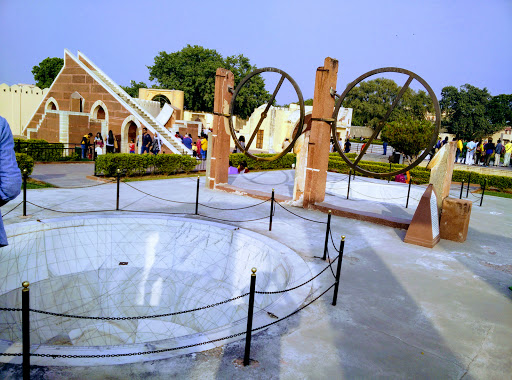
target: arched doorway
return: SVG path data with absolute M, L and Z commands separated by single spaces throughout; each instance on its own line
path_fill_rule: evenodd
M 134 142 L 136 142 L 137 138 L 137 125 L 132 121 L 131 120 L 128 124 L 128 143 Z M 137 152 L 137 147 L 136 150 Z
M 96 119 L 100 119 L 104 120 L 106 116 L 105 110 L 100 106 L 99 105 L 96 114 Z

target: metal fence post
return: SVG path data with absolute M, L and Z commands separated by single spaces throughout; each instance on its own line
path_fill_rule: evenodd
M 409 180 L 408 193 L 407 195 L 406 206 L 404 207 L 408 208 L 409 199 L 410 195 L 411 186 L 412 182 L 412 178 L 410 178 Z
M 351 182 L 351 173 L 352 173 L 350 169 L 349 171 L 348 184 L 347 195 L 347 199 L 349 199 L 350 184 Z
M 469 189 L 471 181 L 471 172 L 469 172 L 468 184 L 467 185 L 466 198 L 468 197 L 469 193 Z
M 392 165 L 390 162 L 389 166 L 389 170 L 391 173 L 392 169 Z M 388 184 L 390 182 L 391 178 L 391 176 L 389 176 L 388 179 Z
M 459 199 L 462 199 L 462 197 L 464 186 L 464 180 L 462 180 L 461 185 L 460 194 Z
M 479 205 L 481 208 L 483 200 L 486 187 L 487 179 L 486 180 L 485 178 L 482 192 L 481 200 L 480 201 L 480 205 Z
M 255 293 L 256 275 L 257 268 L 252 268 L 251 271 L 252 271 L 251 278 L 250 287 L 249 302 L 248 315 L 246 335 L 246 339 L 244 361 L 243 363 L 245 367 L 250 364 L 250 349 L 252 328 L 253 314 Z
M 328 244 L 329 235 L 330 231 L 331 217 L 331 210 L 328 211 L 328 216 L 327 223 L 325 240 L 323 258 L 322 256 L 322 260 L 326 260 L 327 256 Z
M 200 182 L 200 178 L 198 175 L 197 179 L 196 196 L 195 214 L 196 215 L 198 215 L 198 206 L 199 192 Z
M 343 255 L 345 240 L 345 236 L 342 236 L 341 239 L 339 253 L 338 261 L 337 265 L 336 280 L 334 290 L 333 300 L 332 305 L 335 306 L 337 302 L 337 298 L 339 286 L 341 268 Z
M 26 216 L 26 199 L 27 181 L 27 169 L 23 169 L 23 216 Z
M 23 380 L 30 380 L 30 327 L 29 322 L 30 318 L 30 314 L 29 307 L 30 309 L 29 298 L 29 283 L 30 282 L 26 281 L 22 283 L 23 288 L 22 291 L 22 356 L 23 360 L 22 365 Z
M 116 205 L 116 211 L 120 210 L 119 209 L 120 190 L 120 175 L 121 171 L 118 167 L 117 172 L 117 188 Z
M 269 231 L 271 231 L 272 227 L 273 210 L 274 208 L 274 187 L 272 190 L 271 203 L 270 214 L 269 227 Z

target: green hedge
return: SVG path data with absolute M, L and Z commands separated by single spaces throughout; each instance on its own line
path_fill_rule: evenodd
M 350 139 L 348 140 L 352 143 L 366 143 L 369 139 L 370 138 L 366 138 L 362 141 L 359 139 Z M 379 145 L 383 145 L 383 141 L 381 140 L 374 139 L 372 142 L 372 144 Z
M 31 175 L 33 171 L 34 163 L 34 161 L 31 156 L 28 155 L 24 153 L 16 153 L 16 158 L 17 164 L 21 172 L 23 173 L 23 170 L 26 169 L 27 171 L 27 175 Z
M 249 157 L 242 153 L 231 153 L 229 159 L 233 165 L 233 166 L 237 167 L 244 161 L 246 161 L 247 165 L 250 170 L 260 170 L 283 169 L 290 169 L 295 162 L 297 156 L 293 153 L 289 153 L 277 160 L 271 161 L 258 161 Z M 261 157 L 270 157 L 275 155 L 273 154 L 257 154 L 254 156 Z
M 39 139 L 20 139 L 16 138 L 14 141 L 14 148 L 16 153 L 24 153 L 29 155 L 36 161 L 58 161 L 63 157 L 64 147 L 64 143 L 50 143 L 45 140 Z
M 194 158 L 188 155 L 166 154 L 153 155 L 149 154 L 106 154 L 104 155 L 99 155 L 96 160 L 96 173 L 111 176 L 116 175 L 118 167 L 122 171 L 123 175 L 141 175 L 146 174 L 148 170 L 153 173 L 170 175 L 179 172 L 190 172 L 197 165 L 198 161 Z
M 471 172 L 471 183 L 482 186 L 487 179 L 487 186 L 502 189 L 512 189 L 512 177 L 490 175 Z M 418 166 L 410 170 L 410 174 L 414 184 L 422 184 L 429 183 L 430 177 L 430 170 Z M 369 171 L 380 173 L 384 173 L 389 172 L 390 165 L 386 163 L 367 161 L 361 161 L 359 164 L 360 167 Z M 331 155 L 329 161 L 329 170 L 344 173 L 348 173 L 350 168 L 340 156 Z M 470 172 L 461 170 L 454 170 L 453 172 L 452 181 L 456 182 L 469 181 Z M 405 167 L 407 165 L 395 164 L 391 164 L 391 169 L 394 171 Z M 362 175 L 361 173 L 357 173 L 357 175 Z

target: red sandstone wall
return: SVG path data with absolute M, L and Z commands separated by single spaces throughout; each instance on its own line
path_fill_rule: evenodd
M 32 119 L 29 123 L 28 128 L 35 128 L 40 120 L 44 113 L 44 107 L 48 98 L 53 97 L 58 102 L 59 110 L 66 111 L 71 111 L 71 94 L 76 91 L 84 98 L 84 105 L 83 109 L 84 113 L 90 113 L 92 105 L 98 100 L 102 100 L 106 105 L 108 116 L 109 129 L 113 130 L 114 135 L 120 134 L 122 123 L 126 117 L 130 114 L 112 95 L 99 84 L 83 69 L 70 57 L 66 53 L 65 60 L 65 65 L 63 70 L 56 80 Z M 84 125 L 83 116 L 78 119 L 70 115 L 70 143 L 79 143 L 84 134 L 90 132 L 96 133 Z M 53 134 L 53 126 L 46 132 L 47 124 L 45 121 L 37 134 L 32 133 L 31 138 L 44 138 L 51 142 L 59 142 L 58 134 Z
M 41 126 L 40 131 L 37 138 L 46 140 L 52 142 L 59 142 L 59 127 L 60 115 L 58 114 L 50 113 L 46 115 Z

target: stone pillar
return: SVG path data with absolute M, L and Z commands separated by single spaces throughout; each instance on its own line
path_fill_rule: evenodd
M 430 179 L 429 183 L 433 185 L 437 195 L 437 200 L 438 212 L 440 213 L 445 198 L 449 196 L 450 187 L 451 185 L 455 159 L 456 149 L 456 142 L 451 142 L 444 145 L 434 156 L 427 166 L 427 169 L 431 169 Z
M 329 156 L 329 152 L 331 131 L 330 123 L 324 121 L 314 120 L 319 118 L 326 119 L 332 118 L 335 102 L 334 98 L 330 93 L 331 88 L 336 89 L 336 85 L 338 68 L 338 61 L 329 57 L 324 60 L 324 66 L 318 68 L 316 74 L 312 116 L 312 125 L 308 145 L 302 148 L 308 150 L 307 157 L 307 164 L 305 170 L 305 185 L 303 199 L 303 207 L 306 208 L 311 204 L 322 202 L 325 197 L 326 180 Z
M 229 119 L 221 114 L 229 114 L 229 107 L 232 97 L 229 87 L 234 88 L 234 74 L 228 70 L 222 68 L 218 68 L 216 73 L 215 86 L 214 112 L 213 125 L 212 137 L 209 141 L 208 155 L 211 155 L 209 165 L 209 172 L 207 173 L 206 188 L 213 189 L 218 183 L 227 183 L 228 179 L 228 174 L 230 147 Z

